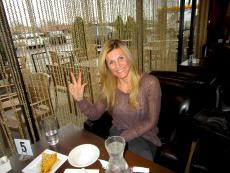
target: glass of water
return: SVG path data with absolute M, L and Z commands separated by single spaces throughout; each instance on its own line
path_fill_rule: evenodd
M 44 130 L 46 138 L 47 141 L 49 145 L 55 145 L 59 142 L 58 131 L 58 123 L 56 117 L 52 116 L 49 116 L 42 119 L 42 126 Z
M 109 136 L 105 141 L 105 147 L 109 155 L 109 162 L 108 164 L 105 172 L 108 173 L 129 173 L 128 165 L 126 161 L 123 156 L 124 151 L 125 147 L 125 143 L 126 145 L 124 138 L 120 136 Z

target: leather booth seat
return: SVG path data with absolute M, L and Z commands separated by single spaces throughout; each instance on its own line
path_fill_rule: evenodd
M 194 136 L 196 136 L 197 140 L 198 141 L 193 154 L 191 162 L 190 171 L 192 173 L 214 173 L 218 172 L 229 173 L 230 171 L 229 161 L 230 159 L 230 94 L 230 80 L 229 76 L 230 68 L 229 69 L 230 61 L 229 57 L 230 55 L 230 47 L 223 44 L 208 44 L 204 46 L 205 52 L 204 59 L 209 68 L 209 73 L 214 73 L 216 76 L 216 81 L 217 85 L 216 90 L 216 106 L 211 109 L 204 109 L 194 116 L 194 127 L 196 130 Z
M 85 129 L 105 139 L 109 136 L 109 132 L 110 128 L 112 125 L 112 117 L 107 111 L 105 112 L 104 112 L 102 116 L 97 120 L 91 121 L 93 120 L 87 119 L 84 123 L 84 129 Z
M 188 159 L 189 154 L 192 141 L 194 137 L 193 128 L 194 130 L 194 123 L 193 116 L 200 111 L 205 108 L 210 108 L 216 105 L 215 84 L 215 76 L 211 75 L 199 75 L 192 73 L 181 72 L 161 71 L 154 71 L 149 74 L 157 76 L 160 82 L 162 91 L 162 100 L 160 116 L 158 125 L 160 131 L 159 135 L 163 143 L 162 147 L 158 148 L 157 154 L 155 158 L 155 162 L 165 166 L 176 172 L 184 173 Z
M 195 150 L 193 154 L 190 166 L 190 173 L 215 173 L 219 172 L 224 173 L 230 173 L 229 159 L 230 161 L 230 112 L 225 112 L 214 109 L 212 110 L 204 109 L 195 115 L 194 117 L 196 128 L 196 136 L 198 140 Z
M 218 86 L 219 98 L 220 96 L 219 101 L 218 109 L 224 111 L 230 111 L 230 89 L 229 91 L 230 85 L 230 77 L 229 79 L 230 70 L 229 65 L 230 67 L 230 47 L 228 43 L 228 45 L 215 43 L 204 44 L 204 51 L 203 58 L 205 61 L 207 67 L 208 65 L 208 73 L 213 73 L 217 76 L 217 80 L 219 87 Z
M 216 75 L 213 73 L 207 73 L 203 74 L 197 73 L 182 72 L 164 71 L 154 71 L 150 73 L 156 76 L 157 76 L 160 81 L 161 85 L 163 86 L 165 85 L 171 87 L 165 90 L 170 91 L 172 87 L 175 88 L 180 91 L 181 95 L 183 93 L 189 95 L 192 100 L 197 102 L 194 104 L 192 106 L 193 113 L 200 109 L 205 107 L 207 108 L 211 108 L 216 107 L 217 102 L 216 97 L 216 92 L 218 85 Z
M 183 173 L 185 169 L 190 151 L 191 144 L 193 139 L 193 116 L 198 112 L 204 108 L 208 107 L 215 104 L 215 91 L 213 95 L 213 91 L 210 84 L 214 78 L 201 78 L 192 74 L 187 73 L 155 71 L 150 73 L 154 75 L 159 79 L 162 91 L 162 99 L 161 108 L 158 125 L 159 131 L 159 136 L 162 142 L 162 146 L 158 148 L 155 158 L 155 162 L 172 170 L 176 172 Z M 112 118 L 106 111 L 100 119 L 95 121 L 87 120 L 84 124 L 84 128 L 104 138 L 106 138 L 109 134 L 109 129 L 111 125 Z M 207 100 L 207 94 L 209 95 Z

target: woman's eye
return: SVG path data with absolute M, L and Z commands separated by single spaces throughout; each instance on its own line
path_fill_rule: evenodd
M 108 64 L 110 65 L 114 63 L 114 61 L 109 61 Z

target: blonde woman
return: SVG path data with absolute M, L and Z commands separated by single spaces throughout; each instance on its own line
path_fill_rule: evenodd
M 113 124 L 110 130 L 110 135 L 119 135 L 125 138 L 125 139 L 128 144 L 128 150 L 129 150 L 149 160 L 153 161 L 156 149 L 156 147 L 161 145 L 161 142 L 157 135 L 158 131 L 157 124 L 160 110 L 161 98 L 161 91 L 158 79 L 152 75 L 146 74 L 142 74 L 139 72 L 133 57 L 127 47 L 126 44 L 119 40 L 111 40 L 106 42 L 101 53 L 99 61 L 99 71 L 101 79 L 102 89 L 101 95 L 96 103 L 92 104 L 83 97 L 84 89 L 86 83 L 82 83 L 82 76 L 80 72 L 77 80 L 72 73 L 70 74 L 72 82 L 69 85 L 69 91 L 73 97 L 82 113 L 84 113 L 89 119 L 94 120 L 98 119 L 107 109 L 113 118 Z

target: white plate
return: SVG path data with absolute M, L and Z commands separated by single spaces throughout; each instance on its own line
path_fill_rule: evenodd
M 22 170 L 22 172 L 27 173 L 40 173 L 41 171 L 41 167 L 42 153 L 38 156 L 29 164 Z M 59 153 L 57 153 L 57 158 L 59 160 L 55 163 L 50 172 L 50 173 L 54 173 L 68 158 L 67 156 Z M 48 154 L 51 154 L 56 152 L 48 149 L 47 149 L 42 152 L 44 152 Z
M 68 156 L 68 160 L 71 165 L 75 167 L 85 167 L 90 165 L 94 163 L 98 158 L 100 154 L 100 152 L 97 146 L 90 144 L 84 144 L 80 145 L 71 150 L 71 151 Z

